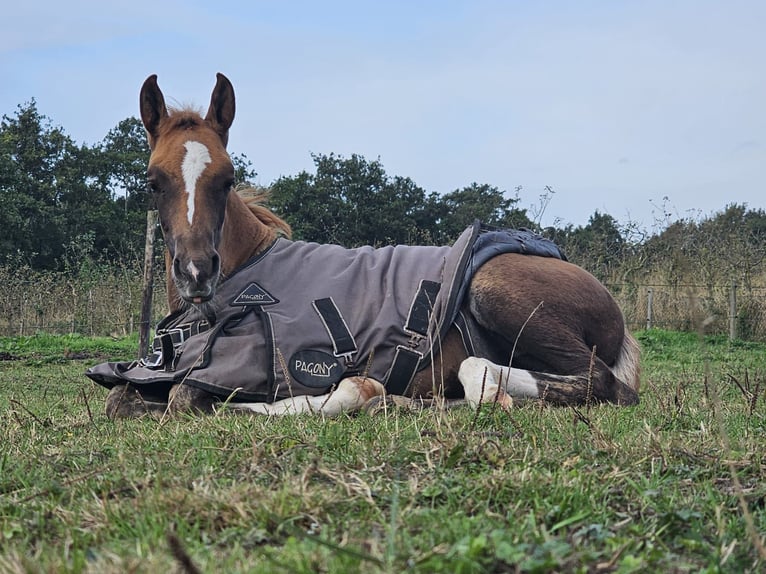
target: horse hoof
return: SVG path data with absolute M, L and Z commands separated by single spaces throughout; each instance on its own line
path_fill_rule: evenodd
M 200 389 L 183 384 L 177 384 L 170 389 L 168 405 L 170 412 L 174 414 L 179 413 L 212 414 L 215 412 L 214 406 L 220 403 L 217 397 Z
M 161 416 L 165 411 L 167 407 L 167 403 L 151 397 L 145 397 L 135 388 L 128 385 L 117 385 L 110 390 L 106 399 L 106 414 L 109 419 L 131 418 L 135 418 L 147 415 L 156 416 Z

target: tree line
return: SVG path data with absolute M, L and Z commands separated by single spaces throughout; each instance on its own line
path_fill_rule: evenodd
M 0 262 L 21 260 L 34 269 L 61 269 L 71 264 L 72 254 L 85 252 L 105 260 L 137 257 L 142 253 L 146 210 L 151 207 L 144 189 L 149 150 L 142 124 L 136 117 L 123 120 L 95 145 L 79 145 L 38 110 L 35 100 L 19 106 L 13 116 L 4 115 L 0 127 L 0 228 L 4 229 L 0 244 Z M 269 206 L 292 225 L 295 238 L 346 245 L 413 243 L 445 243 L 454 239 L 474 218 L 501 227 L 533 226 L 516 197 L 509 198 L 498 187 L 476 183 L 446 194 L 428 193 L 407 177 L 389 176 L 379 160 L 369 161 L 358 155 L 345 158 L 331 154 L 314 154 L 315 172 L 282 177 L 271 185 Z M 245 155 L 233 155 L 238 181 L 246 184 L 258 175 Z
M 651 269 L 677 281 L 691 265 L 703 279 L 712 281 L 726 265 L 749 281 L 762 274 L 766 239 L 766 212 L 729 204 L 720 212 L 698 220 L 668 218 L 660 232 L 650 235 L 630 223 L 622 224 L 608 214 L 594 212 L 586 225 L 539 227 L 539 217 L 553 190 L 545 189 L 537 214 L 520 206 L 519 189 L 512 194 L 486 183 L 477 183 L 445 193 L 427 192 L 408 177 L 388 175 L 379 160 L 368 160 L 356 154 L 348 158 L 331 154 L 313 154 L 314 172 L 281 177 L 270 185 L 270 207 L 291 224 L 296 239 L 337 243 L 347 246 L 397 244 L 447 244 L 475 219 L 497 227 L 531 228 L 555 240 L 573 260 L 604 280 L 626 279 Z M 142 124 L 136 117 L 122 120 L 97 144 L 78 144 L 37 109 L 35 100 L 18 106 L 13 116 L 3 115 L 0 131 L 0 264 L 22 263 L 36 270 L 67 270 L 85 255 L 103 262 L 142 259 L 148 196 L 144 191 L 149 151 Z M 257 175 L 247 157 L 234 154 L 233 158 L 239 182 L 248 183 Z

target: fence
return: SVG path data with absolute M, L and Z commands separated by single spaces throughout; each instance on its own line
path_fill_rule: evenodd
M 766 341 L 766 287 L 739 286 L 735 281 L 727 285 L 657 284 L 644 285 L 626 284 L 612 284 L 608 285 L 621 307 L 631 330 L 658 328 L 681 331 L 698 331 L 702 328 L 706 334 L 726 334 L 733 339 Z
M 0 336 L 32 335 L 38 332 L 61 334 L 72 333 L 121 336 L 137 332 L 140 325 L 142 277 L 141 270 L 116 269 L 81 277 L 68 277 L 63 274 L 27 271 L 20 275 L 18 271 L 0 267 L 0 281 L 5 290 L 0 300 Z M 726 334 L 740 339 L 766 341 L 766 287 L 747 287 L 734 284 L 721 285 L 659 284 L 624 284 L 608 284 L 624 313 L 630 330 L 657 328 L 684 331 L 704 329 L 708 334 Z M 155 279 L 152 314 L 154 324 L 166 313 L 165 279 L 161 271 Z
M 138 331 L 140 326 L 142 281 L 140 270 L 115 269 L 92 274 L 88 277 L 76 276 L 72 277 L 62 273 L 9 270 L 0 267 L 0 281 L 5 286 L 0 301 L 0 336 L 26 336 L 41 332 L 56 334 L 66 334 L 75 333 L 92 336 L 124 336 Z M 166 313 L 165 279 L 161 276 L 155 280 L 152 315 L 154 322 Z

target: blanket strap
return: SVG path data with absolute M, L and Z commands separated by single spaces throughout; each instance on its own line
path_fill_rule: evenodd
M 405 324 L 404 329 L 408 334 L 423 337 L 427 337 L 431 313 L 432 308 L 441 286 L 439 282 L 427 280 L 421 280 L 418 290 L 411 304 Z
M 182 324 L 172 328 L 158 329 L 152 343 L 150 354 L 139 362 L 144 366 L 151 368 L 156 368 L 164 365 L 167 370 L 172 370 L 174 366 L 178 347 L 190 337 L 206 331 L 211 328 L 209 322 L 205 320 L 200 320 Z
M 357 351 L 357 345 L 340 311 L 332 298 L 326 298 L 318 299 L 311 302 L 314 308 L 319 315 L 329 336 L 332 341 L 335 357 L 344 357 L 348 369 L 353 365 L 352 357 Z
M 420 362 L 423 358 L 423 354 L 417 350 L 398 344 L 392 365 L 386 377 L 384 385 L 388 393 L 396 395 L 403 395 L 417 372 Z
M 398 345 L 391 367 L 385 379 L 385 387 L 389 393 L 400 395 L 404 393 L 415 375 L 424 356 L 417 348 L 428 333 L 433 305 L 441 287 L 441 283 L 428 280 L 421 280 L 418 290 L 413 299 L 403 329 L 411 336 L 407 346 Z

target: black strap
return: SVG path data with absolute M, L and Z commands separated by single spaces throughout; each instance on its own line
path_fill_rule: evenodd
M 333 299 L 331 297 L 314 300 L 312 304 L 322 320 L 324 325 L 333 344 L 335 357 L 345 356 L 349 356 L 357 351 L 357 347 L 354 339 L 349 330 L 347 325 Z
M 416 334 L 424 337 L 428 335 L 428 330 L 433 303 L 438 295 L 442 283 L 428 280 L 421 280 L 418 290 L 412 302 L 404 327 L 405 331 L 412 334 Z
M 160 349 L 167 344 L 163 340 L 169 340 L 173 346 L 177 346 L 181 344 L 190 337 L 205 332 L 210 329 L 209 321 L 203 320 L 178 325 L 172 328 L 158 329 L 153 344 L 154 349 Z
M 175 344 L 171 333 L 166 333 L 159 336 L 161 358 L 162 360 L 162 365 L 165 365 L 166 370 L 171 369 L 175 358 L 175 350 L 178 345 Z
M 423 357 L 421 353 L 412 349 L 402 346 L 397 346 L 396 353 L 391 368 L 388 373 L 384 385 L 388 393 L 398 395 L 403 395 L 413 378 Z
M 150 355 L 142 360 L 143 365 L 152 368 L 164 366 L 166 370 L 173 370 L 178 347 L 190 337 L 209 330 L 211 326 L 209 322 L 205 320 L 200 320 L 182 324 L 171 328 L 162 328 L 158 327 L 156 335 L 153 340 Z

